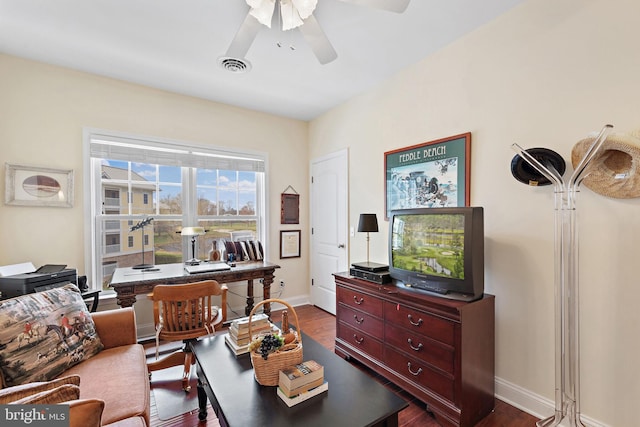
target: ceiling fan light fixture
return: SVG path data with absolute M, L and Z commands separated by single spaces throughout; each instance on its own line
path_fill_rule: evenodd
M 309 17 L 315 10 L 317 6 L 317 0 L 281 0 L 284 1 L 291 1 L 297 10 L 300 16 L 303 20 Z
M 276 0 L 246 0 L 246 2 L 250 7 L 251 9 L 249 13 L 261 23 L 271 29 L 271 24 L 275 8 Z
M 284 0 L 280 4 L 280 10 L 282 25 L 282 30 L 287 31 L 296 28 L 300 26 L 304 23 L 294 5 L 289 1 Z
M 279 9 L 278 25 L 282 25 L 282 30 L 298 28 L 307 43 L 320 63 L 324 65 L 333 61 L 337 58 L 337 53 L 315 17 L 314 13 L 318 0 L 244 0 L 250 9 L 227 50 L 226 56 L 232 70 L 236 72 L 244 69 L 241 64 L 233 64 L 234 59 L 242 62 L 245 56 L 263 25 L 271 28 L 275 15 L 276 5 Z M 392 12 L 401 13 L 405 11 L 411 0 L 340 0 L 346 3 L 371 7 Z M 292 50 L 296 49 L 292 46 Z
M 252 10 L 248 13 L 262 24 L 270 28 L 273 18 L 277 1 L 279 6 L 282 25 L 282 30 L 285 31 L 296 28 L 304 24 L 304 20 L 311 16 L 317 5 L 317 0 L 245 0 Z

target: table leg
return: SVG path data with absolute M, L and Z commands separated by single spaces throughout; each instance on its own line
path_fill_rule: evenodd
M 266 272 L 263 281 L 263 296 L 264 300 L 270 299 L 270 291 L 271 285 L 274 279 L 273 273 Z M 270 303 L 265 303 L 263 306 L 264 312 L 269 318 L 271 311 Z
M 389 417 L 388 417 L 386 421 L 385 422 L 385 427 L 398 427 L 399 425 L 399 420 L 398 413 L 396 413 Z
M 250 279 L 247 282 L 247 295 L 245 311 L 245 316 L 249 316 L 254 306 L 254 298 L 253 281 L 254 280 Z
M 198 398 L 199 412 L 198 416 L 199 420 L 205 420 L 207 417 L 207 396 L 205 391 L 204 386 L 200 378 L 198 376 L 197 383 L 197 392 Z
M 120 307 L 132 307 L 136 301 L 136 295 L 134 294 L 126 294 L 128 295 L 117 294 L 116 299 L 117 302 Z

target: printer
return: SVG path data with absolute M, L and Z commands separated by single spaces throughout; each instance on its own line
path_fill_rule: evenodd
M 39 292 L 61 286 L 68 283 L 77 284 L 77 273 L 76 269 L 68 268 L 59 269 L 58 271 L 51 271 L 45 268 L 41 268 L 34 272 L 24 273 L 0 277 L 0 299 L 4 299 L 35 292 Z

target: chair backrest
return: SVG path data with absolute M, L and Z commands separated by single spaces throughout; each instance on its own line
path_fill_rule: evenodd
M 157 285 L 150 296 L 153 302 L 154 320 L 159 338 L 170 340 L 182 340 L 195 338 L 213 333 L 215 329 L 219 329 L 226 319 L 227 287 L 213 280 L 177 285 Z M 219 308 L 212 303 L 214 296 L 221 296 L 221 302 Z

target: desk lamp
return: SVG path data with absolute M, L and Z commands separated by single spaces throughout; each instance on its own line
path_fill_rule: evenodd
M 192 258 L 184 263 L 187 265 L 196 265 L 200 264 L 200 260 L 196 259 L 195 254 L 195 249 L 197 238 L 197 236 L 206 234 L 205 233 L 204 227 L 184 227 L 181 232 L 181 236 L 191 236 L 192 254 Z
M 366 266 L 368 267 L 370 266 L 369 255 L 369 249 L 370 239 L 369 232 L 378 232 L 378 225 L 377 218 L 376 214 L 360 214 L 358 229 L 358 232 L 367 232 L 367 259 Z M 363 267 L 363 265 L 359 265 Z

